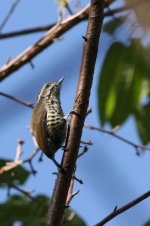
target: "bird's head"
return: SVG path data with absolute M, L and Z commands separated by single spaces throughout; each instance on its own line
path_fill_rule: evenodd
M 45 99 L 49 99 L 51 97 L 58 97 L 60 93 L 61 84 L 62 84 L 64 77 L 61 78 L 61 79 L 56 82 L 49 82 L 44 85 L 41 90 L 38 96 L 38 101 Z

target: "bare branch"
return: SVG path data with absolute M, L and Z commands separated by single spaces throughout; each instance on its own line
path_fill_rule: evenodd
M 95 63 L 97 55 L 99 38 L 103 19 L 103 5 L 104 1 L 92 0 L 91 3 L 87 32 L 86 34 L 87 42 L 84 42 L 84 46 L 83 50 L 82 61 L 80 71 L 80 76 L 77 89 L 73 111 L 77 114 L 72 114 L 71 119 L 69 126 L 66 143 L 65 147 L 66 147 L 63 158 L 62 162 L 62 166 L 65 171 L 65 174 L 59 173 L 57 179 L 51 200 L 46 222 L 46 226 L 57 226 L 61 225 L 65 209 L 65 205 L 70 184 L 75 167 L 79 149 L 83 126 L 87 111 L 89 100 L 90 92 L 92 84 Z
M 83 184 L 83 180 L 78 178 L 77 178 L 74 174 L 73 179 L 77 181 L 78 183 Z
M 88 16 L 89 5 L 86 6 L 86 7 L 82 9 L 78 12 L 66 19 L 61 22 L 62 23 L 57 24 L 53 27 L 38 41 L 32 46 L 28 48 L 22 53 L 18 56 L 9 62 L 8 64 L 1 67 L 0 72 L 0 81 L 1 81 L 6 78 L 9 74 L 19 69 L 20 67 L 29 62 L 37 55 L 54 42 L 56 38 L 57 38 L 64 33 L 69 30 L 72 26 L 76 25 L 79 21 L 85 20 Z
M 58 23 L 54 23 L 52 24 L 41 26 L 31 28 L 19 30 L 17 31 L 9 32 L 1 34 L 0 35 L 0 39 L 10 38 L 18 36 L 26 35 L 35 33 L 40 32 L 47 31 L 51 29 L 51 28 L 57 24 Z M 105 5 L 103 6 L 107 7 L 116 0 L 105 0 Z
M 72 180 L 71 180 L 68 192 L 66 203 L 66 208 L 68 208 L 71 201 L 73 197 L 79 193 L 79 190 L 78 190 L 75 192 L 73 192 L 74 183 L 74 179 L 72 177 Z
M 24 160 L 20 160 L 20 156 L 22 149 L 22 140 L 18 142 L 21 142 L 17 145 L 20 147 L 17 147 L 17 151 L 15 161 L 10 162 L 6 162 L 4 166 L 0 168 L 0 174 L 2 174 L 7 171 L 12 170 L 12 169 L 17 167 L 25 163 L 28 163 L 30 167 L 32 172 L 35 176 L 36 172 L 36 170 L 34 170 L 32 162 L 33 158 L 36 156 L 39 151 L 40 150 L 34 137 L 32 133 L 32 131 L 30 127 L 29 128 L 30 133 L 31 131 L 33 141 L 35 148 L 31 155 L 30 156 L 30 157 Z M 19 149 L 21 150 L 18 150 Z
M 22 189 L 16 185 L 11 183 L 7 181 L 5 181 L 4 177 L 3 179 L 1 178 L 4 183 L 8 186 L 8 193 L 9 191 L 8 195 L 10 195 L 10 188 L 12 188 L 16 190 L 21 193 L 27 197 L 32 201 L 37 204 L 40 209 L 41 207 L 45 209 L 48 208 L 44 205 L 43 204 L 43 203 L 39 201 L 30 194 L 32 191 L 26 191 Z
M 82 156 L 86 153 L 87 153 L 88 149 L 89 148 L 85 145 L 81 153 L 78 154 L 78 158 L 80 158 Z
M 6 78 L 6 77 L 20 68 L 24 65 L 29 62 L 36 56 L 53 43 L 54 43 L 55 39 L 62 35 L 63 34 L 77 24 L 82 21 L 87 19 L 89 14 L 90 5 L 88 4 L 87 6 L 82 9 L 78 12 L 72 15 L 66 19 L 61 22 L 61 23 L 54 26 L 48 31 L 46 35 L 38 41 L 32 46 L 28 48 L 22 53 L 15 58 L 13 59 L 7 64 L 1 67 L 0 72 L 0 81 L 1 81 Z M 133 8 L 133 6 L 136 7 L 140 4 L 144 3 L 145 2 L 149 0 L 141 1 L 143 0 L 137 0 L 137 2 L 133 4 L 129 4 L 122 7 L 117 8 L 108 12 L 104 13 L 104 17 L 108 16 L 112 16 L 112 14 L 119 13 L 123 11 L 128 10 Z M 106 6 L 114 1 L 115 0 L 109 0 L 111 1 L 106 0 Z
M 55 40 L 57 38 L 63 34 L 71 28 L 80 22 L 87 19 L 89 14 L 90 5 L 88 4 L 87 6 L 82 9 L 78 12 L 72 15 L 58 24 L 58 23 L 54 26 L 38 41 L 32 46 L 28 48 L 22 53 L 15 58 L 13 59 L 7 64 L 1 67 L 0 72 L 0 81 L 1 81 L 7 77 L 10 74 L 14 72 L 24 65 L 25 64 L 31 61 L 34 57 L 40 53 L 46 48 L 52 44 Z M 110 4 L 115 0 L 106 0 L 106 5 L 107 7 L 109 3 Z
M 79 192 L 79 190 L 78 190 L 75 192 L 73 192 L 74 182 L 75 176 L 75 172 L 76 168 L 74 171 L 74 175 L 71 180 L 68 192 L 66 202 L 65 208 L 66 208 L 64 213 L 63 220 L 64 225 L 66 223 L 65 220 L 66 209 L 70 207 L 70 203 L 73 197 L 77 195 Z
M 90 141 L 92 140 L 87 140 L 89 141 L 80 141 L 81 144 L 92 145 L 94 144 Z
M 18 144 L 16 152 L 15 162 L 20 160 L 20 158 L 23 152 L 22 149 L 22 145 L 23 147 L 24 141 L 20 139 L 18 140 Z
M 0 95 L 15 101 L 25 106 L 32 108 L 34 107 L 34 104 L 30 102 L 25 101 L 21 99 L 10 95 L 2 92 L 0 92 Z
M 117 216 L 131 208 L 144 200 L 150 196 L 150 191 L 149 191 L 145 193 L 139 197 L 125 205 L 118 209 L 115 209 L 114 211 L 101 221 L 94 226 L 102 226 L 110 221 Z
M 33 135 L 31 126 L 29 126 L 29 130 L 32 136 L 33 143 L 35 148 L 34 150 L 30 156 L 30 157 L 22 161 L 22 163 L 24 163 L 28 162 L 33 170 L 33 166 L 32 168 L 31 163 L 33 159 L 37 154 L 39 151 L 40 150 L 35 138 Z
M 39 205 L 39 202 L 37 203 L 37 200 L 30 195 L 30 192 L 24 190 L 13 184 L 6 182 L 6 183 L 9 187 L 13 188 L 26 196 L 30 199 L 30 200 L 35 202 Z
M 0 33 L 6 24 L 8 20 L 9 20 L 17 6 L 20 1 L 21 0 L 15 0 L 15 1 L 12 5 L 8 13 L 4 19 L 0 26 Z
M 135 148 L 137 152 L 137 149 L 150 150 L 150 147 L 144 146 L 146 145 L 138 144 L 137 144 L 127 139 L 124 139 L 126 138 L 120 136 L 113 132 L 115 131 L 111 130 L 107 130 L 103 128 L 99 128 L 91 125 L 89 125 L 85 123 L 84 126 L 84 127 L 89 129 L 98 131 L 104 133 L 108 134 L 128 144 Z
M 57 24 L 54 24 L 56 23 L 48 25 L 35 27 L 32 28 L 24 29 L 16 31 L 9 32 L 0 34 L 0 39 L 13 38 L 11 37 L 21 36 L 29 34 L 37 33 L 38 32 L 42 32 L 46 31 L 50 29 Z

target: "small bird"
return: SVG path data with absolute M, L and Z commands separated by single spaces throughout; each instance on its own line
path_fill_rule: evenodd
M 60 90 L 62 82 L 64 78 L 62 77 L 61 79 L 56 82 L 49 82 L 44 85 L 41 90 L 38 96 L 38 100 L 33 110 L 32 117 L 32 121 L 31 125 L 33 133 L 36 139 L 37 143 L 39 147 L 47 157 L 53 161 L 58 168 L 59 170 L 64 171 L 61 165 L 56 161 L 54 157 L 56 152 L 62 145 L 66 137 L 67 124 L 66 121 L 64 114 L 61 107 L 60 96 Z

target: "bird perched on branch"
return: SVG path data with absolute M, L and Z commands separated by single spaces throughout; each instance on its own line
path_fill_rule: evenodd
M 34 108 L 32 115 L 32 122 L 31 124 L 34 137 L 35 136 L 37 143 L 39 147 L 44 153 L 47 157 L 51 159 L 59 169 L 63 171 L 63 169 L 61 165 L 56 161 L 54 156 L 55 156 L 56 151 L 61 147 L 65 139 L 66 135 L 66 120 L 63 113 L 61 106 L 60 97 L 60 90 L 62 82 L 64 78 L 62 78 L 56 82 L 50 82 L 45 84 L 42 88 L 38 96 L 38 100 L 37 103 Z

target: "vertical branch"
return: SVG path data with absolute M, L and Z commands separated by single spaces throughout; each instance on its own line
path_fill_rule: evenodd
M 70 183 L 77 159 L 80 142 L 83 126 L 87 111 L 92 83 L 95 63 L 97 55 L 99 39 L 103 18 L 103 10 L 104 0 L 92 0 L 91 3 L 89 18 L 88 26 L 87 30 L 86 37 L 84 37 L 84 45 L 79 80 L 75 100 L 73 110 L 74 114 L 72 115 L 71 120 L 69 127 L 69 132 L 67 137 L 66 146 L 66 150 L 65 150 L 62 163 L 65 170 L 65 174 L 59 173 L 57 179 L 51 200 L 46 221 L 46 226 L 57 226 L 61 225 L 65 209 L 65 205 L 68 191 Z

